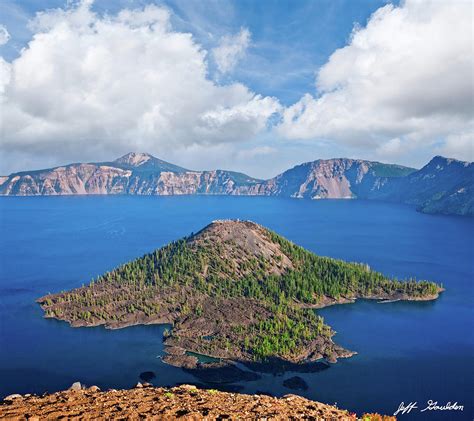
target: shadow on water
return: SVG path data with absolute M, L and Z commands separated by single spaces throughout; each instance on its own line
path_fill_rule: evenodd
M 245 381 L 246 382 L 255 381 L 261 379 L 261 374 L 283 375 L 287 372 L 310 373 L 315 373 L 320 372 L 329 368 L 330 364 L 324 361 L 318 361 L 306 363 L 294 363 L 278 358 L 274 357 L 268 359 L 264 362 L 256 362 L 240 361 L 230 362 L 228 361 L 200 363 L 197 368 L 184 368 L 183 370 L 191 374 L 200 381 L 208 383 L 225 384 Z
M 105 388 L 134 387 L 143 372 L 154 372 L 153 384 L 160 386 L 197 382 L 224 390 L 237 388 L 246 393 L 265 393 L 280 396 L 289 392 L 282 383 L 298 374 L 310 387 L 298 390 L 303 396 L 359 412 L 370 411 L 391 414 L 401 402 L 435 399 L 442 403 L 455 400 L 466 407 L 463 414 L 449 414 L 454 420 L 473 419 L 472 394 L 474 386 L 473 284 L 474 274 L 474 219 L 426 215 L 415 212 L 413 207 L 364 201 L 307 201 L 290 199 L 247 197 L 117 197 L 0 198 L 0 395 L 62 390 L 76 381 Z M 191 373 L 163 362 L 162 326 L 137 326 L 117 331 L 101 328 L 72 330 L 66 322 L 45 319 L 34 300 L 45 294 L 78 287 L 105 271 L 203 227 L 212 220 L 227 218 L 249 219 L 264 225 L 317 254 L 352 261 L 366 262 L 377 271 L 400 279 L 412 276 L 444 283 L 446 290 L 435 302 L 357 303 L 318 310 L 337 333 L 333 340 L 339 345 L 358 352 L 358 356 L 342 360 L 328 369 L 317 365 L 312 368 L 263 366 L 258 367 L 237 365 L 239 369 L 253 373 L 252 380 L 233 383 L 208 383 Z M 216 381 L 230 374 L 214 369 L 210 378 Z M 446 419 L 446 414 L 431 414 L 429 419 Z

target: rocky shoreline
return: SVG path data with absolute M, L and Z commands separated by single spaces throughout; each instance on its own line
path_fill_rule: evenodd
M 146 384 L 139 384 L 134 389 L 101 391 L 97 386 L 86 387 L 77 382 L 69 390 L 40 396 L 32 395 L 10 395 L 0 402 L 0 419 L 8 421 L 28 420 L 32 421 L 66 419 L 70 420 L 151 419 L 213 420 L 218 419 L 285 420 L 355 420 L 362 419 L 390 421 L 396 418 L 371 414 L 363 414 L 360 419 L 356 414 L 339 408 L 290 394 L 280 398 L 263 395 L 251 395 L 222 392 L 213 389 L 207 390 L 197 388 L 191 385 L 183 385 L 171 388 L 156 388 Z
M 330 363 L 336 363 L 339 358 L 349 358 L 357 354 L 357 352 L 348 350 L 334 343 L 331 338 L 327 339 L 332 351 L 331 357 L 324 358 L 317 350 L 322 348 L 320 343 L 315 343 L 313 352 L 310 347 L 306 351 L 306 356 L 294 361 L 273 358 L 266 362 L 256 362 L 244 359 L 239 356 L 235 358 L 224 357 L 219 355 L 201 354 L 205 357 L 219 361 L 202 363 L 196 355 L 190 355 L 188 349 L 177 345 L 172 338 L 164 338 L 165 347 L 162 361 L 168 364 L 185 369 L 201 381 L 208 383 L 216 383 L 220 384 L 255 380 L 260 377 L 258 373 L 293 371 L 298 372 L 311 372 L 320 371 L 330 367 Z M 336 300 L 329 297 L 323 297 L 319 303 L 313 305 L 301 304 L 302 307 L 320 309 L 334 305 L 349 304 L 355 303 L 357 299 L 377 300 L 381 303 L 400 301 L 431 301 L 437 299 L 444 289 L 441 288 L 437 294 L 423 297 L 412 297 L 402 294 L 396 296 L 380 295 L 353 298 L 349 297 L 342 297 Z M 102 325 L 107 329 L 120 329 L 138 325 L 169 324 L 173 327 L 173 321 L 171 317 L 167 318 L 159 317 L 159 318 L 117 322 L 112 324 L 100 323 L 88 323 L 84 321 L 72 322 L 65 320 L 73 327 L 96 327 Z M 239 365 L 245 366 L 248 370 L 240 369 Z
M 371 270 L 368 265 L 317 256 L 262 226 L 251 221 L 231 220 L 218 220 L 212 222 L 197 233 L 176 241 L 104 274 L 86 286 L 66 292 L 44 296 L 37 300 L 45 312 L 46 317 L 67 321 L 74 327 L 104 326 L 113 329 L 142 324 L 169 324 L 172 328 L 164 330 L 165 363 L 187 370 L 206 383 L 232 383 L 257 379 L 260 372 L 317 371 L 324 369 L 339 359 L 352 357 L 356 352 L 345 349 L 333 341 L 335 333 L 313 309 L 341 303 L 349 303 L 358 298 L 385 300 L 429 300 L 437 298 L 442 287 L 432 282 L 410 280 L 401 282 Z
M 306 308 L 321 309 L 334 305 L 347 304 L 351 304 L 355 303 L 358 299 L 369 300 L 376 300 L 380 303 L 385 303 L 401 301 L 432 301 L 438 299 L 440 294 L 446 290 L 443 288 L 439 288 L 437 293 L 420 297 L 416 297 L 405 294 L 397 294 L 393 295 L 383 294 L 374 295 L 359 297 L 342 297 L 338 299 L 334 299 L 330 297 L 323 297 L 318 304 L 311 305 L 305 304 L 301 306 Z

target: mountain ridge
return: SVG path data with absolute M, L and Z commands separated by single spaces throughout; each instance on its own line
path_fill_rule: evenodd
M 345 158 L 320 159 L 299 164 L 270 179 L 262 180 L 238 172 L 218 169 L 201 171 L 187 169 L 165 161 L 146 153 L 131 152 L 109 162 L 76 163 L 40 170 L 16 172 L 0 178 L 0 195 L 21 196 L 93 194 L 166 195 L 189 195 L 198 194 L 264 196 L 274 196 L 309 199 L 356 199 L 379 200 L 415 205 L 419 211 L 427 213 L 453 214 L 474 216 L 474 163 L 436 156 L 420 170 L 395 164 L 386 164 L 375 161 Z

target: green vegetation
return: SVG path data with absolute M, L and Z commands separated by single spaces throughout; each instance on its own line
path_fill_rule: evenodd
M 131 292 L 137 288 L 145 297 L 149 287 L 172 287 L 178 285 L 187 286 L 212 297 L 244 297 L 257 299 L 272 304 L 276 303 L 285 304 L 290 300 L 295 299 L 303 303 L 317 304 L 320 298 L 325 296 L 337 299 L 341 297 L 361 297 L 382 294 L 405 293 L 413 297 L 435 294 L 439 287 L 433 282 L 411 280 L 405 281 L 390 279 L 379 273 L 371 270 L 366 264 L 350 263 L 330 258 L 318 256 L 292 243 L 275 233 L 268 231 L 272 241 L 279 244 L 283 253 L 292 261 L 294 268 L 280 275 L 268 275 L 269 262 L 262 257 L 253 257 L 246 261 L 239 262 L 239 269 L 245 273 L 243 277 L 236 269 L 233 260 L 220 258 L 223 249 L 217 245 L 189 245 L 186 239 L 179 240 L 131 262 L 127 263 L 97 279 L 96 284 L 120 284 L 127 285 Z M 107 301 L 106 297 L 97 303 L 87 292 L 82 298 L 83 304 L 104 305 Z M 146 301 L 130 305 L 130 311 L 147 311 Z M 184 306 L 181 311 L 189 313 L 190 309 Z M 72 299 L 81 300 L 80 296 L 72 295 Z M 148 310 L 154 312 L 160 309 L 151 307 Z M 199 314 L 202 310 L 202 306 L 195 309 Z M 208 271 L 204 277 L 204 267 Z M 89 297 L 93 300 L 91 304 Z
M 199 353 L 222 356 L 240 355 L 259 362 L 273 356 L 289 358 L 299 355 L 306 346 L 319 338 L 331 339 L 332 331 L 310 307 L 329 297 L 336 300 L 342 298 L 373 297 L 390 298 L 399 296 L 418 298 L 436 295 L 440 288 L 432 282 L 411 280 L 403 281 L 388 278 L 364 265 L 318 256 L 294 244 L 275 233 L 251 223 L 243 228 L 255 231 L 262 242 L 256 250 L 250 250 L 238 239 L 202 236 L 193 236 L 179 240 L 102 275 L 85 287 L 68 292 L 39 299 L 48 316 L 89 324 L 132 322 L 174 314 L 174 330 L 164 332 L 165 340 Z M 179 332 L 183 325 L 200 319 L 207 319 L 207 330 L 182 338 Z M 220 318 L 214 315 L 229 301 L 234 302 Z M 239 315 L 235 308 L 237 302 L 245 305 Z M 267 246 L 272 254 L 260 250 Z M 243 317 L 249 312 L 253 317 Z
M 376 162 L 372 164 L 372 169 L 375 176 L 380 177 L 404 177 L 416 171 L 416 169 L 397 165 L 385 164 Z
M 412 297 L 421 297 L 438 293 L 438 286 L 432 282 L 411 280 L 405 281 L 390 279 L 379 273 L 371 270 L 366 264 L 350 263 L 330 258 L 318 256 L 292 243 L 275 233 L 268 231 L 271 241 L 279 244 L 282 252 L 292 260 L 295 269 L 288 270 L 281 275 L 269 274 L 269 261 L 262 256 L 240 261 L 236 268 L 235 259 L 222 259 L 223 248 L 218 245 L 189 245 L 186 239 L 179 240 L 131 262 L 127 263 L 97 279 L 96 284 L 120 284 L 127 285 L 131 292 L 137 289 L 146 297 L 148 288 L 181 286 L 191 286 L 193 290 L 201 292 L 212 297 L 245 297 L 261 300 L 271 305 L 275 303 L 286 304 L 290 299 L 309 304 L 316 304 L 324 295 L 338 300 L 341 296 L 348 297 L 369 297 L 373 295 L 404 293 Z M 140 300 L 130 306 L 129 311 L 158 312 L 159 308 L 147 307 L 146 302 Z M 106 297 L 99 303 L 89 301 L 95 299 L 86 293 L 83 298 L 73 295 L 72 299 L 82 300 L 85 305 L 104 305 L 107 301 Z M 181 312 L 188 313 L 192 310 L 184 306 Z M 203 310 L 201 305 L 194 310 L 199 314 Z M 206 267 L 207 273 L 203 275 Z

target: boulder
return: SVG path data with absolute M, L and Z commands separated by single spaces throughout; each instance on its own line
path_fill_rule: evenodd
M 83 389 L 81 388 L 83 388 L 81 383 L 79 382 L 74 382 L 69 389 L 69 390 L 74 391 L 79 391 Z
M 180 389 L 189 390 L 197 390 L 196 386 L 187 384 L 184 384 L 179 386 Z
M 4 399 L 4 401 L 12 401 L 19 398 L 22 398 L 22 395 L 18 394 L 13 394 L 6 396 Z

